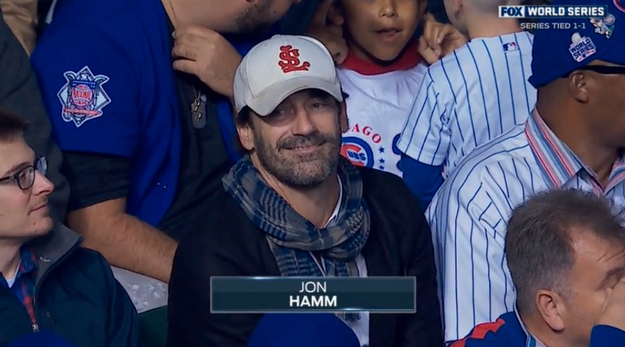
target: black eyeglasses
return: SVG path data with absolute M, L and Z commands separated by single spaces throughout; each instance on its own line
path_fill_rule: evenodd
M 575 69 L 575 71 L 582 70 L 587 71 L 591 71 L 602 74 L 615 75 L 625 75 L 625 67 L 621 66 L 615 66 L 595 65 L 589 65 Z M 571 72 L 563 76 L 564 78 L 568 78 L 572 72 Z
M 15 181 L 20 189 L 25 190 L 31 188 L 34 184 L 36 175 L 35 170 L 40 172 L 43 175 L 45 175 L 47 171 L 47 162 L 45 157 L 39 157 L 33 165 L 26 166 L 14 174 L 4 178 L 0 178 L 0 183 L 9 182 Z

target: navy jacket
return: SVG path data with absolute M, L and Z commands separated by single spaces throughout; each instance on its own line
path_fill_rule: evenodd
M 56 333 L 76 347 L 140 347 L 138 314 L 126 292 L 114 278 L 110 266 L 99 253 L 79 247 L 80 240 L 78 236 L 63 226 L 54 229 L 50 235 L 32 244 L 37 258 L 36 281 L 34 304 L 38 328 L 34 329 L 26 309 L 16 296 L 6 287 L 0 285 L 0 347 L 5 347 L 15 340 L 36 330 Z

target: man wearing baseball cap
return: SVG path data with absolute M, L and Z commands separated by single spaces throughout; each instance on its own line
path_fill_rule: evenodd
M 477 324 L 494 320 L 501 314 L 513 309 L 516 297 L 515 289 L 505 258 L 502 240 L 506 233 L 506 220 L 513 209 L 537 192 L 552 189 L 579 189 L 612 198 L 621 209 L 625 204 L 625 159 L 622 154 L 625 143 L 625 9 L 611 0 L 554 0 L 553 5 L 588 5 L 606 6 L 607 12 L 600 18 L 551 18 L 543 20 L 542 25 L 551 28 L 536 30 L 533 45 L 532 75 L 528 80 L 538 91 L 537 104 L 527 121 L 487 143 L 469 155 L 438 191 L 426 214 L 433 232 L 434 249 L 446 250 L 438 254 L 437 262 L 443 295 L 444 312 L 454 324 L 446 324 L 445 331 L 448 342 L 463 337 Z M 565 23 L 566 29 L 555 27 L 554 22 Z
M 418 204 L 399 178 L 387 173 L 354 166 L 340 156 L 341 134 L 340 120 L 346 111 L 332 56 L 320 42 L 303 36 L 276 36 L 254 47 L 243 60 L 236 72 L 234 86 L 238 135 L 246 154 L 222 180 L 221 208 L 198 222 L 212 225 L 212 233 L 196 234 L 181 243 L 176 254 L 170 287 L 168 346 L 244 346 L 261 316 L 241 314 L 210 314 L 210 277 L 215 276 L 339 276 L 352 277 L 383 276 L 415 276 L 417 285 L 416 313 L 399 315 L 358 313 L 340 316 L 356 335 L 361 346 L 443 346 L 431 236 Z

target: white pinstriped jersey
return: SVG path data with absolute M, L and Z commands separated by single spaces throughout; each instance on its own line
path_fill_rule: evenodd
M 356 165 L 369 167 L 392 173 L 401 177 L 402 173 L 400 165 L 401 154 L 396 145 L 402 128 L 412 104 L 412 100 L 420 85 L 427 68 L 426 63 L 420 63 L 410 69 L 394 71 L 375 75 L 362 75 L 355 71 L 342 68 L 338 69 L 339 78 L 342 84 L 343 89 L 349 96 L 346 100 L 350 130 L 343 135 L 342 155 Z
M 538 114 L 534 113 L 526 123 L 517 126 L 472 152 L 450 175 L 435 196 L 426 213 L 432 231 L 444 317 L 446 342 L 464 338 L 476 324 L 493 321 L 501 314 L 514 309 L 516 294 L 504 256 L 506 225 L 513 209 L 534 194 L 547 189 L 562 188 L 572 188 L 591 191 L 611 197 L 621 207 L 625 206 L 625 157 L 615 162 L 608 186 L 604 190 L 595 175 L 548 128 Z
M 476 38 L 430 66 L 412 106 L 410 114 L 403 128 L 398 147 L 403 153 L 424 164 L 435 166 L 445 165 L 445 177 L 449 174 L 461 160 L 475 148 L 517 125 L 523 123 L 533 108 L 536 101 L 536 90 L 527 81 L 531 73 L 532 48 L 533 34 L 526 32 L 520 32 L 512 34 L 487 38 Z

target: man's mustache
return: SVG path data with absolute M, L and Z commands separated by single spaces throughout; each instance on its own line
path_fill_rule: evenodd
M 287 138 L 284 138 L 278 141 L 277 146 L 278 150 L 285 149 L 291 149 L 304 147 L 317 146 L 324 144 L 324 143 L 333 141 L 334 137 L 327 134 L 317 133 L 306 135 L 306 136 L 301 135 L 291 136 Z

